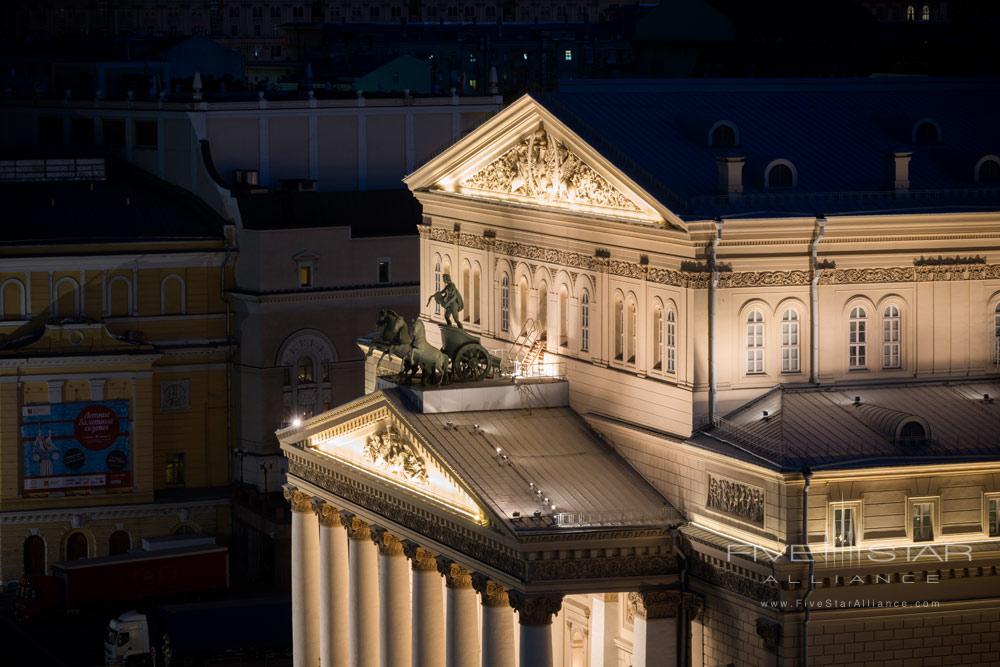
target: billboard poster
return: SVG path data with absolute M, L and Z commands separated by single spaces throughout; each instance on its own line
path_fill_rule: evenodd
M 129 489 L 132 485 L 131 426 L 128 400 L 108 400 L 22 405 L 21 429 L 23 489 L 26 494 L 62 491 Z

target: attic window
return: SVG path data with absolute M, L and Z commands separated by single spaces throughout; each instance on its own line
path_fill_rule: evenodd
M 931 145 L 939 143 L 941 139 L 939 127 L 932 121 L 926 120 L 920 122 L 915 126 L 913 134 L 913 140 L 915 144 L 922 145 Z
M 1000 185 L 1000 159 L 991 156 L 982 159 L 977 167 L 976 174 L 976 182 L 981 185 L 994 186 Z
M 908 421 L 902 425 L 899 431 L 898 440 L 900 444 L 914 446 L 919 445 L 923 445 L 927 443 L 927 434 L 924 427 L 920 422 L 914 421 Z
M 766 187 L 771 188 L 789 188 L 794 186 L 796 181 L 795 174 L 791 165 L 785 162 L 776 162 L 769 166 L 766 172 L 765 179 Z
M 736 131 L 730 124 L 719 124 L 711 131 L 710 142 L 711 147 L 724 148 L 731 148 L 737 145 Z

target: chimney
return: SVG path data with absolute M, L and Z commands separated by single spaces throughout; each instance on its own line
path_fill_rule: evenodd
M 745 158 L 741 156 L 724 156 L 717 159 L 720 191 L 725 194 L 732 195 L 742 193 L 743 189 L 742 174 Z
M 909 173 L 909 165 L 912 155 L 910 151 L 896 151 L 893 153 L 894 163 L 894 190 L 898 192 L 903 192 L 908 191 L 910 186 Z

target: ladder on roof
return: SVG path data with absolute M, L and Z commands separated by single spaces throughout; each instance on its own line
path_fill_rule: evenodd
M 542 356 L 545 341 L 541 334 L 542 332 L 533 318 L 529 318 L 523 324 L 511 347 L 509 355 L 510 367 L 507 371 L 515 375 L 527 376 L 535 374 L 535 367 Z

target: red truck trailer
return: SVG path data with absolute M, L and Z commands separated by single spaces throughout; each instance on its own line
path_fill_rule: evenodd
M 228 548 L 211 544 L 137 551 L 122 555 L 77 560 L 52 564 L 52 577 L 23 577 L 15 601 L 15 613 L 18 619 L 28 621 L 51 612 L 68 611 L 153 598 L 161 599 L 228 588 Z

